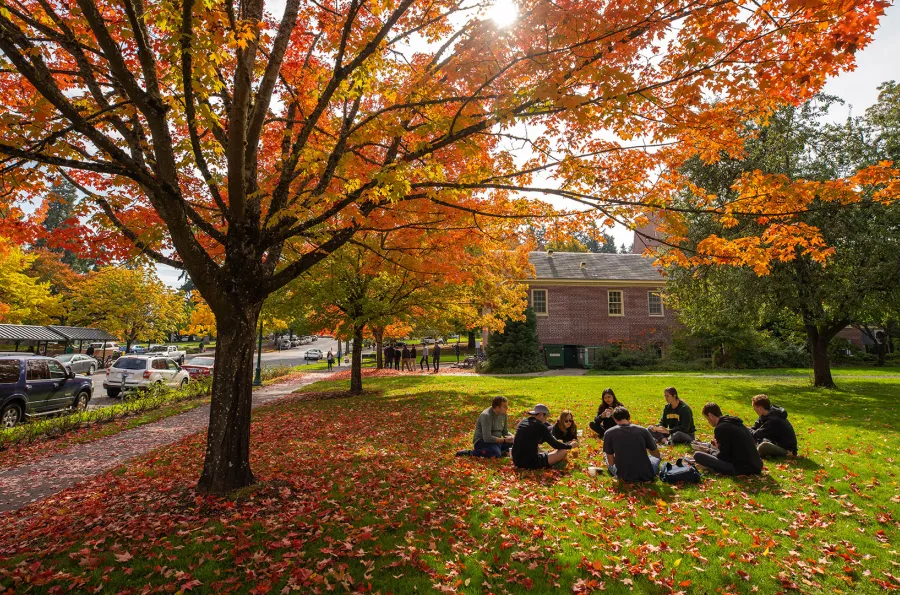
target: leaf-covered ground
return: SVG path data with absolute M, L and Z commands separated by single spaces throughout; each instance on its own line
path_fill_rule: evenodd
M 899 379 L 842 379 L 838 392 L 808 389 L 805 378 L 655 376 L 498 378 L 420 376 L 368 379 L 363 397 L 294 401 L 255 412 L 253 430 L 253 467 L 261 483 L 228 499 L 200 497 L 192 490 L 202 462 L 203 436 L 192 437 L 42 503 L 0 517 L 0 592 L 209 592 L 274 593 L 381 592 L 552 593 L 572 591 L 726 593 L 826 592 L 871 593 L 900 588 L 900 488 L 896 477 Z M 510 397 L 512 417 L 537 402 L 573 410 L 582 427 L 595 410 L 602 389 L 611 384 L 638 422 L 656 421 L 662 405 L 662 389 L 673 383 L 696 412 L 710 398 L 752 422 L 749 397 L 763 391 L 788 409 L 801 441 L 802 458 L 768 464 L 764 476 L 752 479 L 711 477 L 700 486 L 619 487 L 608 477 L 589 478 L 583 470 L 589 461 L 600 462 L 600 441 L 589 437 L 576 460 L 564 471 L 516 473 L 508 459 L 492 461 L 453 457 L 454 451 L 469 445 L 476 416 L 496 393 Z M 316 384 L 307 391 L 344 390 L 346 382 Z M 674 459 L 681 450 L 667 449 L 664 456 Z

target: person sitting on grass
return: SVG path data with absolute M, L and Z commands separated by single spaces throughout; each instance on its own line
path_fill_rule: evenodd
M 784 408 L 772 405 L 768 396 L 763 393 L 752 397 L 752 405 L 759 418 L 749 430 L 757 443 L 757 451 L 761 457 L 783 457 L 790 454 L 797 456 L 797 438 L 791 423 L 787 420 L 788 414 Z
M 763 464 L 758 452 L 755 440 L 749 430 L 738 417 L 723 415 L 721 409 L 716 403 L 710 402 L 703 407 L 702 414 L 714 429 L 713 451 L 709 453 L 703 452 L 695 452 L 693 461 L 716 472 L 731 476 L 742 475 L 757 475 L 762 472 Z
M 474 456 L 488 458 L 496 458 L 507 456 L 513 442 L 513 437 L 508 430 L 507 412 L 508 408 L 507 397 L 498 396 L 493 399 L 491 406 L 483 411 L 479 416 L 477 421 L 473 439 L 473 450 L 462 450 L 457 452 L 455 456 Z
M 612 415 L 615 408 L 623 406 L 617 399 L 612 388 L 608 388 L 603 391 L 601 398 L 601 403 L 598 409 L 595 419 L 589 423 L 589 427 L 602 439 L 605 432 L 616 425 Z
M 558 441 L 552 434 L 546 423 L 549 417 L 549 408 L 541 403 L 528 412 L 528 417 L 522 420 L 517 426 L 512 451 L 512 458 L 516 467 L 526 469 L 539 469 L 560 464 L 565 462 L 569 450 L 577 445 L 577 441 L 572 441 L 567 443 Z M 555 450 L 548 452 L 539 451 L 539 446 L 544 443 L 548 443 Z
M 664 396 L 667 403 L 663 411 L 659 424 L 648 428 L 655 439 L 663 444 L 670 444 L 689 443 L 694 440 L 695 428 L 691 409 L 685 402 L 679 399 L 676 387 L 669 387 L 664 390 Z
M 616 425 L 605 432 L 603 446 L 610 475 L 624 482 L 653 482 L 658 473 L 661 460 L 661 456 L 655 440 L 648 429 L 631 423 L 629 410 L 621 405 L 613 409 L 612 418 Z
M 550 433 L 559 441 L 566 442 L 577 440 L 577 427 L 574 420 L 574 415 L 568 410 L 564 410 L 557 421 L 553 426 Z

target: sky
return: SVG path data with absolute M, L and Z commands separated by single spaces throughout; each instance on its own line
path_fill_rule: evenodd
M 878 86 L 885 81 L 900 79 L 900 5 L 893 5 L 887 9 L 872 43 L 857 55 L 857 68 L 853 71 L 844 73 L 831 79 L 824 88 L 824 92 L 842 98 L 846 103 L 833 109 L 828 116 L 834 121 L 842 121 L 849 115 L 860 115 L 877 100 Z M 172 287 L 180 287 L 182 282 L 179 278 L 180 272 L 165 265 L 156 265 L 159 275 L 163 282 Z M 622 227 L 617 227 L 611 231 L 618 245 L 625 244 L 630 245 L 632 241 L 632 232 Z

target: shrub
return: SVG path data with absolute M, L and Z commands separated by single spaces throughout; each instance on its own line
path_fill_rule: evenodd
M 547 370 L 540 351 L 536 330 L 536 316 L 530 307 L 525 312 L 526 317 L 525 321 L 507 321 L 503 333 L 495 332 L 491 334 L 486 350 L 487 360 L 479 367 L 479 371 L 493 373 L 504 374 L 540 372 Z
M 593 369 L 611 371 L 620 370 L 643 369 L 652 369 L 658 366 L 661 361 L 654 348 L 640 349 L 624 349 L 618 345 L 592 348 L 594 360 Z

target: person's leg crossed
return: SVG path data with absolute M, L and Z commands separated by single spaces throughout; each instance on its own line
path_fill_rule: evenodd
M 716 472 L 732 476 L 737 475 L 737 472 L 733 464 L 729 463 L 709 454 L 701 452 L 696 452 L 694 455 L 694 462 L 708 468 Z
M 789 451 L 767 440 L 765 440 L 758 445 L 758 452 L 761 458 L 770 457 L 784 457 L 788 455 Z
M 672 433 L 670 437 L 671 444 L 689 443 L 694 440 L 694 435 L 689 434 L 685 432 L 677 431 Z
M 501 458 L 502 453 L 500 444 L 494 443 L 488 443 L 480 440 L 474 444 L 474 456 L 486 458 Z

